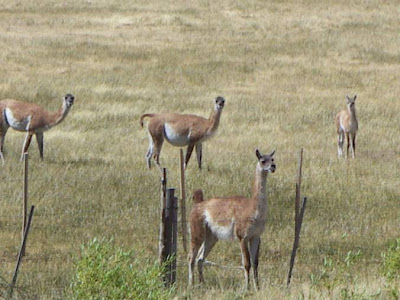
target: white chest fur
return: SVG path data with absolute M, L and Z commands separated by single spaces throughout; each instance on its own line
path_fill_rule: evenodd
M 189 136 L 184 135 L 180 135 L 175 132 L 171 126 L 167 123 L 165 123 L 164 126 L 164 131 L 165 137 L 169 143 L 170 143 L 175 146 L 184 146 L 188 145 L 189 141 Z
M 231 222 L 227 223 L 226 225 L 222 225 L 215 222 L 214 221 L 208 211 L 205 211 L 205 223 L 209 225 L 208 226 L 209 228 L 216 237 L 221 240 L 227 240 L 234 239 L 235 235 L 234 234 L 235 222 L 233 218 L 232 218 Z
M 12 128 L 19 131 L 28 131 L 30 126 L 31 116 L 23 117 L 25 118 L 19 119 L 15 118 L 11 110 L 7 108 L 5 110 L 5 114 L 7 121 Z

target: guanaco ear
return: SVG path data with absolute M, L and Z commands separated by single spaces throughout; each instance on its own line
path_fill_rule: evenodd
M 355 95 L 353 99 L 353 101 L 355 101 L 357 97 L 357 95 Z
M 259 160 L 262 156 L 262 155 L 258 149 L 257 148 L 255 152 L 257 157 Z
M 275 149 L 268 155 L 272 157 L 275 153 L 276 150 Z

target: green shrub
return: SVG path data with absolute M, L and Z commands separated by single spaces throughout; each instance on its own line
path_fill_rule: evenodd
M 161 278 L 161 269 L 158 264 L 149 260 L 141 260 L 134 255 L 133 251 L 126 252 L 115 246 L 112 241 L 100 240 L 96 239 L 81 247 L 81 257 L 76 263 L 76 273 L 71 285 L 71 289 L 67 294 L 73 299 L 166 299 L 171 297 L 172 290 L 164 288 Z
M 383 257 L 383 271 L 386 277 L 390 279 L 396 279 L 394 278 L 400 279 L 400 237 L 393 242 L 389 245 L 388 251 L 382 255 Z

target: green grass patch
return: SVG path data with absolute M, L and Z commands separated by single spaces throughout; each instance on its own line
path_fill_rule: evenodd
M 81 248 L 81 256 L 76 262 L 75 276 L 72 281 L 70 289 L 67 293 L 71 299 L 169 299 L 172 295 L 172 289 L 166 289 L 161 279 L 162 271 L 162 267 L 150 260 L 140 259 L 134 251 L 125 251 L 115 245 L 113 241 L 99 240 L 95 238 Z

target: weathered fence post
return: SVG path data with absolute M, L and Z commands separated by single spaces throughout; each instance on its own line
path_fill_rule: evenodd
M 164 243 L 165 237 L 165 218 L 166 196 L 166 187 L 167 183 L 166 170 L 167 169 L 163 168 L 162 173 L 161 183 L 160 214 L 160 219 L 161 217 L 160 223 L 159 244 L 159 261 L 161 266 L 164 262 L 164 247 L 165 241 Z
M 35 206 L 31 206 L 31 208 L 27 224 L 24 232 L 24 236 L 22 242 L 19 253 L 16 266 L 11 284 L 10 285 L 8 293 L 8 299 L 12 299 L 13 290 L 17 280 L 18 271 L 22 260 L 23 254 L 23 249 L 25 249 L 26 243 L 33 215 L 34 210 Z
M 181 210 L 181 222 L 182 238 L 183 248 L 185 253 L 187 253 L 187 232 L 186 211 L 186 202 L 185 181 L 185 171 L 184 160 L 183 151 L 184 150 L 180 149 L 180 168 L 181 176 L 180 180 L 181 200 L 180 204 Z
M 301 189 L 302 171 L 303 153 L 303 149 L 302 147 L 299 153 L 298 170 L 296 186 L 295 205 L 295 231 L 297 231 L 298 227 L 299 214 L 300 210 Z
M 163 223 L 164 231 L 164 242 L 162 254 L 162 263 L 169 262 L 165 267 L 165 272 L 163 278 L 164 282 L 166 286 L 170 286 L 175 283 L 176 279 L 176 266 L 177 244 L 177 199 L 174 195 L 175 190 L 173 188 L 169 188 L 166 192 L 166 203 L 164 211 L 164 225 Z
M 301 210 L 299 214 L 299 216 L 297 228 L 295 231 L 295 236 L 292 253 L 291 255 L 290 266 L 287 282 L 287 286 L 289 286 L 291 281 L 292 273 L 294 265 L 295 259 L 295 258 L 299 244 L 300 238 L 300 232 L 304 214 L 306 204 L 307 200 L 307 197 L 304 197 L 303 200 Z
M 29 179 L 28 175 L 29 163 L 29 155 L 26 151 L 26 153 L 24 153 L 24 173 L 23 194 L 23 214 L 22 235 L 22 241 L 24 238 L 25 232 L 27 224 L 27 215 L 28 195 L 28 183 Z M 24 256 L 25 254 L 25 247 L 23 247 L 21 251 L 21 255 Z
M 289 286 L 291 281 L 292 273 L 294 265 L 295 259 L 296 254 L 300 239 L 300 232 L 306 204 L 308 198 L 304 197 L 302 204 L 300 209 L 301 186 L 302 169 L 303 155 L 303 147 L 299 154 L 299 160 L 297 180 L 296 185 L 295 208 L 295 234 L 293 247 L 291 256 L 290 265 L 287 281 L 287 286 Z
M 174 195 L 174 189 L 172 188 L 167 190 L 167 203 L 166 207 L 168 216 L 168 221 L 172 232 L 169 238 L 171 246 L 170 248 L 170 252 L 168 253 L 168 257 L 173 260 L 170 263 L 170 284 L 174 284 L 176 281 L 176 272 L 177 250 L 178 239 L 177 241 L 178 234 L 177 211 L 178 210 L 177 199 Z

